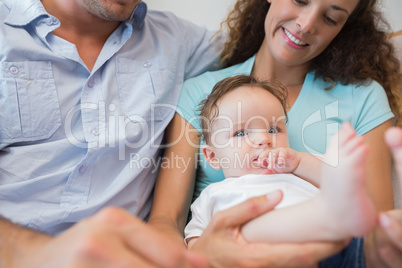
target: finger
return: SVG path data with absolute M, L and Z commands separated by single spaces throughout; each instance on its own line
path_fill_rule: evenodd
M 392 148 L 397 147 L 401 147 L 402 145 L 402 129 L 395 127 L 391 127 L 386 131 L 385 136 L 386 143 Z
M 283 196 L 283 193 L 278 190 L 263 196 L 253 197 L 242 203 L 226 210 L 216 213 L 212 219 L 211 224 L 214 225 L 218 225 L 217 228 L 225 228 L 231 226 L 240 226 L 253 219 L 271 210 L 279 203 Z
M 356 142 L 352 145 L 353 144 L 349 144 L 355 147 L 344 148 L 346 149 L 344 150 L 350 150 L 348 151 L 350 159 L 351 158 L 356 158 L 366 154 L 369 152 L 369 147 L 368 145 L 364 143 L 364 141 L 363 137 L 360 136 L 356 138 L 360 140 Z
M 379 251 L 381 258 L 386 265 L 381 267 L 399 268 L 402 267 L 402 252 L 398 249 L 390 245 L 386 245 L 386 246 L 380 248 Z
M 148 262 L 151 268 L 153 264 L 156 267 L 190 267 L 185 254 L 186 250 L 184 246 L 182 247 L 174 243 L 162 234 L 146 224 L 139 219 L 120 209 L 107 209 L 101 213 L 97 217 L 104 218 L 112 224 L 120 236 L 119 238 L 125 243 L 132 255 L 141 257 L 140 259 Z
M 350 141 L 357 136 L 356 135 L 355 131 L 353 128 L 350 124 L 349 122 L 344 122 L 342 125 L 341 129 L 331 137 L 331 140 L 329 144 L 330 148 L 327 149 L 331 149 L 334 151 L 339 149 L 338 147 L 346 148 L 350 147 Z M 332 150 L 326 150 L 328 151 L 326 152 L 330 151 Z M 350 149 L 347 150 L 350 151 Z
M 278 152 L 276 149 L 275 151 L 271 151 L 270 154 L 270 166 L 269 168 L 270 170 L 275 172 L 277 168 L 278 156 Z
M 356 148 L 358 148 L 362 146 L 364 147 L 365 142 L 363 137 L 361 136 L 352 136 L 346 141 L 344 141 L 342 147 L 343 145 L 344 150 L 350 153 L 353 153 Z
M 386 213 L 402 224 L 402 210 L 400 209 L 393 209 L 395 210 L 387 211 Z
M 74 259 L 70 262 L 66 263 L 67 267 L 89 267 L 103 268 L 126 267 L 142 267 L 146 268 L 159 267 L 139 254 L 134 254 L 116 230 L 116 228 L 109 228 L 112 226 L 102 225 L 101 229 L 97 229 L 98 226 L 87 225 L 87 227 L 92 227 L 93 234 L 91 230 L 87 230 L 88 235 L 84 234 L 81 238 L 80 244 L 75 247 L 70 247 L 71 252 L 73 252 Z
M 353 126 L 348 122 L 344 122 L 341 127 L 340 131 L 337 133 L 339 141 L 339 145 L 341 146 L 345 145 L 345 143 L 349 141 L 352 137 L 356 135 Z
M 274 154 L 273 154 L 271 150 L 268 155 L 268 166 L 267 168 L 271 170 L 273 169 Z
M 381 213 L 379 217 L 380 224 L 384 231 L 388 236 L 391 242 L 392 241 L 395 246 L 401 250 L 402 250 L 402 222 L 399 222 L 396 220 L 390 215 L 386 213 Z M 401 258 L 402 260 L 402 256 L 401 254 Z
M 402 180 L 402 129 L 400 128 L 392 127 L 387 130 L 385 134 L 385 140 L 387 144 L 390 148 L 391 149 L 395 167 L 398 172 L 400 180 Z
M 284 169 L 285 167 L 286 152 L 284 150 L 280 150 L 278 155 L 277 162 L 277 168 L 280 169 Z

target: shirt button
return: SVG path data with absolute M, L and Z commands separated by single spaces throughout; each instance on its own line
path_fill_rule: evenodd
M 148 61 L 144 63 L 143 66 L 143 67 L 148 68 L 152 67 L 152 63 Z
M 95 128 L 91 131 L 94 136 L 99 136 L 100 134 L 99 129 L 97 128 Z
M 19 70 L 16 66 L 11 66 L 9 70 L 11 74 L 15 75 L 18 74 Z
M 80 174 L 84 174 L 85 173 L 87 169 L 87 165 L 85 164 L 84 164 L 80 166 L 79 171 Z
M 53 19 L 50 17 L 45 20 L 45 21 L 48 26 L 50 26 L 54 24 Z
M 94 79 L 90 79 L 88 82 L 88 86 L 89 88 L 93 88 L 94 84 L 95 84 L 93 80 Z

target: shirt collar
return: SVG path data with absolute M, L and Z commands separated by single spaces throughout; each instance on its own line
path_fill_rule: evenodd
M 134 10 L 132 14 L 130 20 L 129 18 L 129 23 L 133 25 L 134 28 L 140 29 L 143 27 L 145 18 L 147 13 L 147 4 L 141 1 Z
M 30 23 L 37 18 L 44 15 L 49 16 L 45 9 L 40 0 L 22 0 L 17 1 L 11 1 L 11 7 L 10 12 L 4 22 L 9 25 L 18 26 L 24 26 Z

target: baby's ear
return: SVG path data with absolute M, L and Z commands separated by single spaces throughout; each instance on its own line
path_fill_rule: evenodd
M 220 170 L 221 168 L 219 161 L 219 159 L 217 159 L 212 147 L 208 145 L 203 145 L 202 147 L 202 151 L 205 158 L 212 168 L 217 169 L 215 170 Z

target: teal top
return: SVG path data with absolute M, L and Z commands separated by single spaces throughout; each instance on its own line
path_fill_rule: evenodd
M 351 123 L 359 135 L 362 135 L 389 119 L 393 117 L 385 91 L 376 81 L 368 81 L 362 85 L 351 84 L 347 85 L 342 85 L 338 83 L 330 90 L 324 90 L 332 85 L 310 71 L 306 76 L 299 96 L 288 113 L 288 120 L 287 124 L 290 147 L 298 151 L 306 152 L 323 155 L 331 136 L 338 131 L 342 122 L 346 121 Z M 250 75 L 255 60 L 255 56 L 242 63 L 217 71 L 205 73 L 197 77 L 187 80 L 184 84 L 179 100 L 177 112 L 197 130 L 201 131 L 199 116 L 199 103 L 208 96 L 216 83 L 225 78 L 241 74 Z M 211 183 L 220 181 L 224 179 L 222 171 L 217 171 L 210 167 L 200 151 L 197 172 L 197 177 L 194 198 L 198 197 L 201 191 Z

